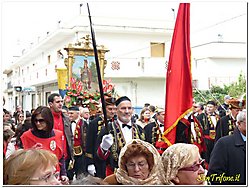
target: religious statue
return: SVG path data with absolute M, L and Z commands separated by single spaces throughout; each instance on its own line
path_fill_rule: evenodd
M 80 80 L 82 81 L 84 88 L 85 89 L 90 90 L 91 88 L 92 77 L 92 73 L 89 67 L 88 68 L 88 63 L 87 59 L 84 59 L 84 66 L 81 68 L 80 73 Z

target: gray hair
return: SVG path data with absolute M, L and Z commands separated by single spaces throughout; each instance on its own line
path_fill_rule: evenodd
M 242 122 L 246 120 L 246 109 L 243 109 L 241 112 L 240 110 L 236 118 L 237 122 Z
M 78 177 L 72 181 L 71 185 L 108 185 L 108 183 L 104 182 L 103 179 L 96 177 L 90 176 L 92 175 L 85 174 L 81 173 L 83 174 L 78 175 Z

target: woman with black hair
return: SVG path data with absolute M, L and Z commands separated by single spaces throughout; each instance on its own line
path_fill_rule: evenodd
M 66 175 L 65 163 L 63 147 L 63 143 L 64 137 L 62 132 L 58 130 L 53 129 L 54 125 L 53 115 L 49 107 L 43 106 L 39 106 L 34 112 L 31 117 L 31 121 L 32 129 L 29 130 L 24 133 L 21 137 L 22 144 L 24 149 L 34 148 L 38 148 L 45 149 L 50 151 L 56 155 L 59 161 L 59 168 L 56 170 L 60 171 L 60 176 L 63 184 L 68 184 L 68 178 Z

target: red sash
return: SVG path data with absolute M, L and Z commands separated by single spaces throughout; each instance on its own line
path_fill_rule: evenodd
M 83 126 L 83 121 L 81 118 L 78 123 L 76 125 L 74 137 L 74 147 L 79 146 L 83 145 L 82 144 L 82 139 L 81 126 Z
M 112 169 L 110 165 L 107 165 L 106 168 L 106 176 L 108 176 L 114 174 L 114 171 L 113 173 Z
M 166 150 L 168 146 L 165 142 L 161 141 L 156 141 L 155 146 L 160 155 L 162 155 L 162 153 Z
M 200 139 L 201 143 L 199 143 L 195 141 L 192 144 L 196 145 L 199 149 L 199 153 L 201 154 L 202 152 L 206 151 L 206 145 L 205 145 L 203 137 L 205 137 L 205 135 L 203 135 L 203 131 L 201 126 L 199 122 L 196 117 L 193 117 L 194 123 L 198 125 L 199 131 L 201 135 Z M 188 139 L 189 135 L 190 137 L 189 133 L 189 130 L 191 125 L 189 121 L 190 120 L 188 120 L 184 118 L 183 117 L 180 121 L 186 125 L 189 128 L 185 129 L 185 133 Z
M 63 132 L 64 138 L 64 144 L 63 142 L 64 148 L 64 154 L 66 160 L 68 158 L 67 145 L 66 134 L 65 136 L 64 125 L 63 118 L 61 114 L 63 113 L 61 112 L 54 112 L 52 109 L 52 113 L 54 118 L 54 130 L 59 130 Z

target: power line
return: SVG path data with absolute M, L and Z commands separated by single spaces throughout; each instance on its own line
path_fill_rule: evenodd
M 231 18 L 229 18 L 225 20 L 218 22 L 209 26 L 207 26 L 193 32 L 194 33 L 199 32 L 203 30 L 211 28 L 219 25 L 233 20 L 238 18 L 242 16 L 245 16 L 247 14 L 243 13 L 245 14 L 241 14 L 237 16 L 235 16 Z
M 227 19 L 216 23 L 202 28 L 193 32 L 194 33 L 200 32 L 200 31 L 214 27 L 225 23 L 233 20 L 246 15 L 245 13 L 243 14 L 241 14 Z M 111 57 L 106 60 L 113 58 L 117 58 L 127 55 L 137 52 L 142 50 L 147 49 L 152 46 L 148 46 L 146 47 L 140 48 L 136 50 L 127 52 L 116 56 L 115 57 Z M 156 44 L 154 45 L 159 45 L 164 43 L 171 42 L 168 40 L 166 41 L 165 41 L 161 43 Z

